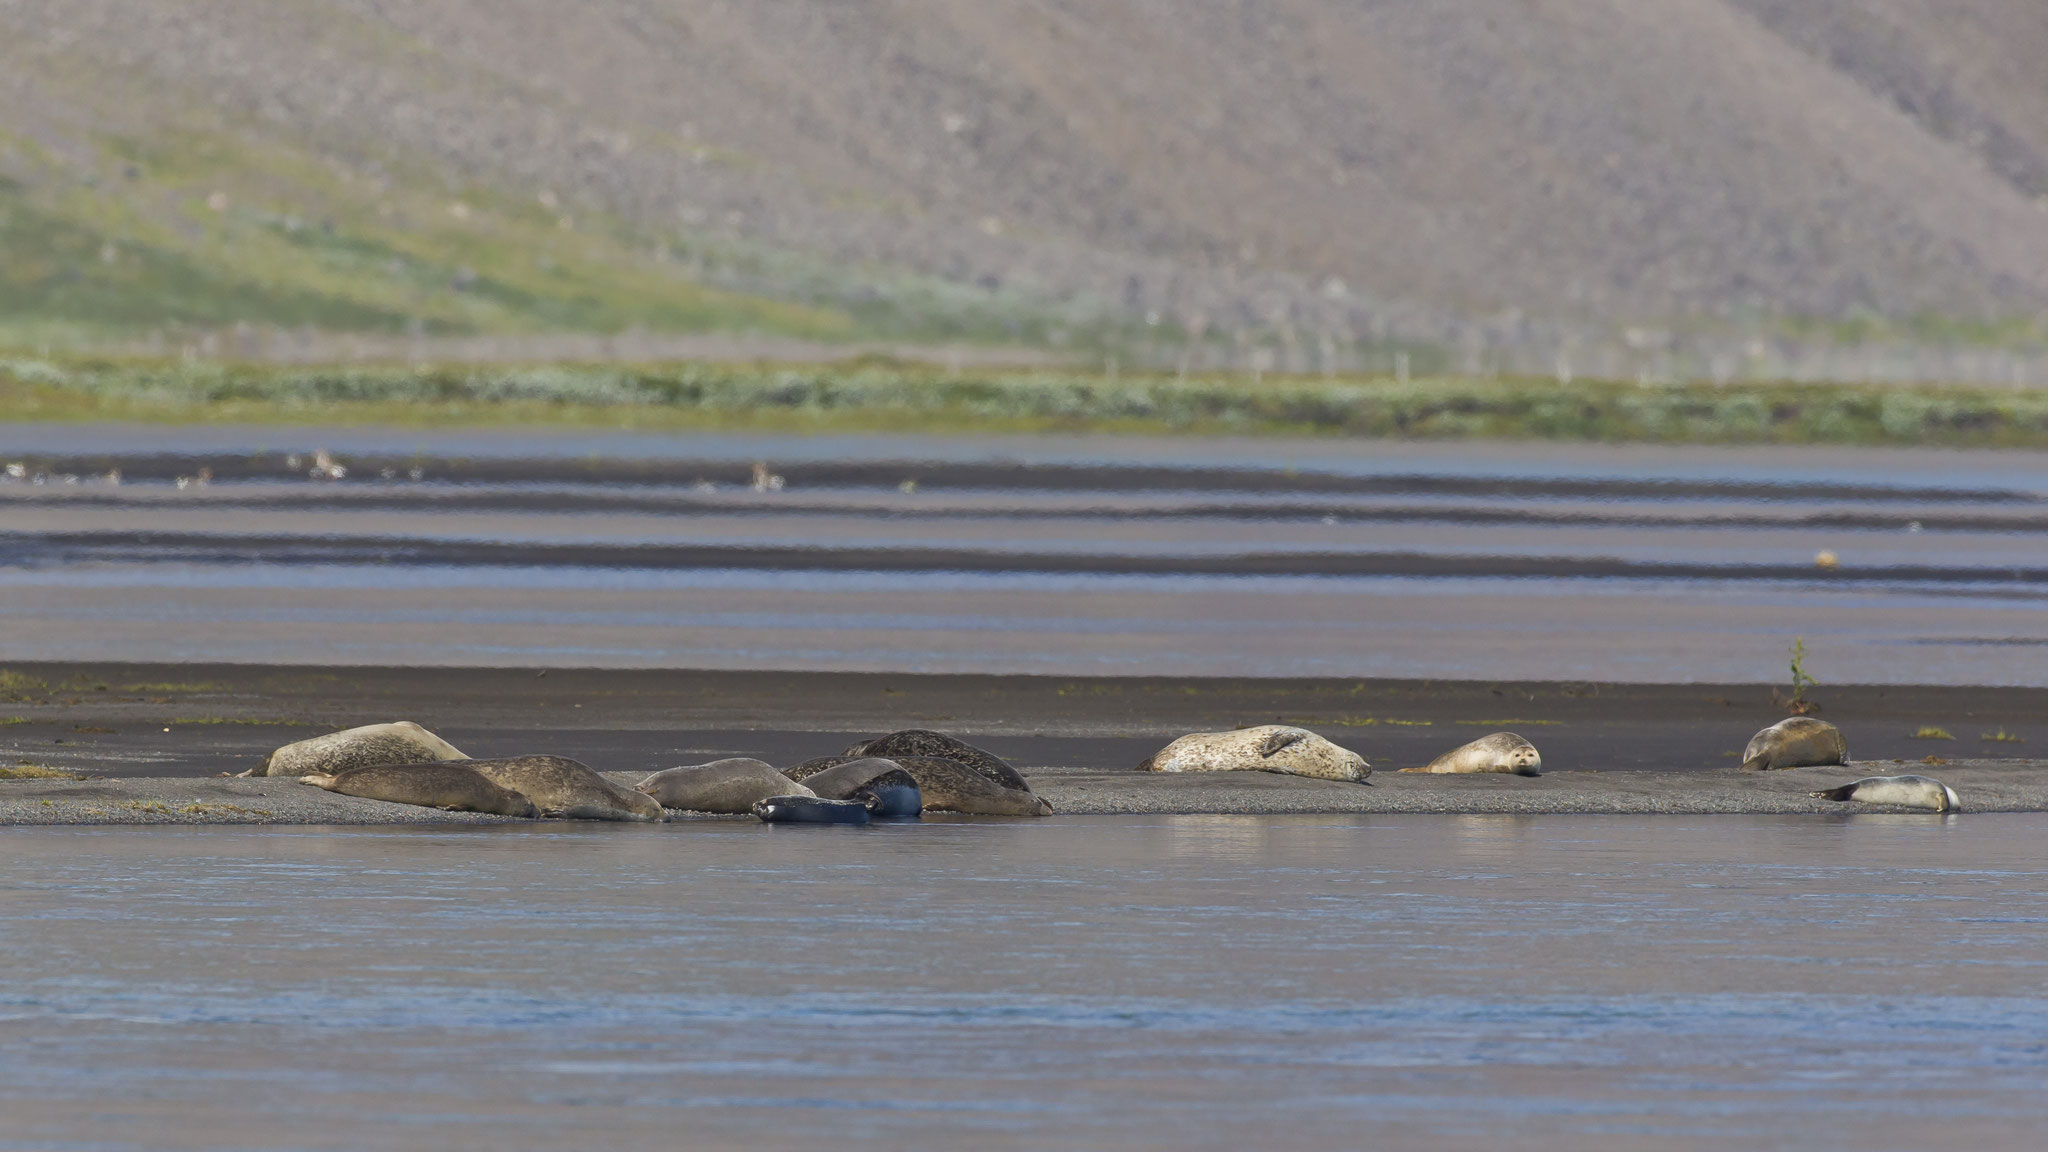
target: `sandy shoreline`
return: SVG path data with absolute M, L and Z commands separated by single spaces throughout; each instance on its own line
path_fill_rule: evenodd
M 1026 773 L 1034 788 L 1054 805 L 1056 815 L 1413 813 L 1418 814 L 1844 814 L 1888 809 L 1817 801 L 1807 794 L 1864 776 L 1923 771 L 1936 774 L 1961 794 L 1965 812 L 2048 812 L 2048 761 L 1958 761 L 1936 768 L 1887 762 L 1750 774 L 1735 770 L 1689 773 L 1568 771 L 1537 778 L 1376 774 L 1371 787 L 1266 773 L 1184 775 L 1044 769 Z M 333 794 L 286 779 L 109 778 L 105 779 L 0 781 L 0 825 L 406 825 L 531 824 L 508 818 L 444 812 Z M 636 773 L 608 773 L 617 782 L 631 783 Z M 678 814 L 678 822 L 709 817 Z
M 250 665 L 11 665 L 0 669 L 0 765 L 56 771 L 85 779 L 0 780 L 0 824 L 478 824 L 504 821 L 337 796 L 285 780 L 223 778 L 255 766 L 275 746 L 357 724 L 404 718 L 427 724 L 473 756 L 552 753 L 577 758 L 627 784 L 663 768 L 740 754 L 789 765 L 897 727 L 932 727 L 967 738 L 1014 762 L 1060 815 L 1143 813 L 1845 813 L 1805 794 L 1866 775 L 1924 772 L 1951 783 L 1969 811 L 2048 811 L 2047 758 L 2048 690 L 1828 686 L 1822 713 L 1845 731 L 1855 766 L 1748 775 L 1734 768 L 1750 734 L 1784 716 L 1767 686 L 1336 680 L 1293 680 L 475 669 L 329 668 Z M 1309 727 L 1366 756 L 1375 769 L 1372 787 L 1259 773 L 1177 777 L 1132 772 L 1136 764 L 1179 733 L 1278 721 Z M 1396 772 L 1492 729 L 1520 730 L 1544 751 L 1545 777 L 1429 777 Z M 1954 739 L 1917 739 L 1921 726 L 1941 726 Z

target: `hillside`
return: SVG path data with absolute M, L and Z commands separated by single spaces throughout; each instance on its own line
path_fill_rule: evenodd
M 1341 0 L 781 0 L 773 4 L 512 0 L 0 0 L 0 310 L 9 324 L 111 331 L 234 323 L 440 333 L 752 331 L 829 341 L 871 337 L 1056 342 L 1107 324 L 1274 334 L 1287 346 L 1403 339 L 1510 347 L 1656 328 L 1636 344 L 1785 330 L 2034 344 L 2048 323 L 2048 7 L 2002 0 L 1539 0 L 1511 5 L 1360 4 Z

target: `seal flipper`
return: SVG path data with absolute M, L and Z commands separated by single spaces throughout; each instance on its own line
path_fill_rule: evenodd
M 1851 800 L 1860 780 L 1834 788 L 1808 793 L 1813 797 L 1832 801 L 1843 802 Z
M 1269 758 L 1288 747 L 1307 739 L 1310 733 L 1300 730 L 1276 732 L 1267 737 L 1260 747 L 1260 758 Z

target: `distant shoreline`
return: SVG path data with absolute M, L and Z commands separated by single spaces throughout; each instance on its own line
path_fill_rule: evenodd
M 352 364 L 317 367 L 120 358 L 60 360 L 0 359 L 0 405 L 18 422 L 121 421 L 166 424 L 316 424 L 350 426 L 629 429 L 652 432 L 732 429 L 804 432 L 1109 432 L 1130 434 L 1296 436 L 1428 440 L 1482 439 L 1655 444 L 1814 444 L 2000 448 L 2048 448 L 2048 389 L 1975 386 L 1788 383 L 1637 383 L 1584 379 L 1425 377 L 1417 378 L 1091 372 L 1052 367 L 944 367 L 881 356 L 826 363 L 709 363 L 481 365 Z

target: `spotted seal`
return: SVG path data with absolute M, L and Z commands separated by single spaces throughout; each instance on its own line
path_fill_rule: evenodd
M 842 755 L 849 757 L 881 757 L 894 759 L 909 756 L 937 757 L 961 763 L 993 782 L 1007 788 L 1028 790 L 1028 785 L 1020 773 L 1000 758 L 991 753 L 953 737 L 930 730 L 912 729 L 898 731 L 850 746 Z
M 1855 802 L 1889 806 L 1924 809 L 1944 813 L 1956 811 L 1960 806 L 1960 799 L 1952 789 L 1940 781 L 1920 775 L 1902 775 L 1890 777 L 1869 777 L 1835 788 L 1810 793 L 1812 797 L 1840 802 Z
M 1401 769 L 1405 773 L 1452 774 L 1475 774 L 1488 773 L 1513 774 L 1532 777 L 1541 775 L 1541 756 L 1532 743 L 1517 734 L 1501 732 L 1488 735 L 1438 756 L 1425 767 Z
M 724 814 L 748 814 L 757 801 L 777 796 L 814 796 L 812 789 L 789 779 L 766 762 L 742 757 L 723 759 L 699 765 L 676 767 L 652 774 L 634 786 L 634 790 L 652 797 L 665 808 Z
M 1845 741 L 1840 731 L 1834 725 L 1811 717 L 1793 716 L 1759 731 L 1745 747 L 1741 768 L 1745 771 L 1775 770 L 1806 767 L 1842 765 L 1848 763 Z
M 522 817 L 537 816 L 537 808 L 525 794 L 498 785 L 465 764 L 450 762 L 406 765 L 381 765 L 349 769 L 333 774 L 309 774 L 298 777 L 298 782 L 348 796 L 440 809 Z
M 961 762 L 942 757 L 904 756 L 892 758 L 868 757 L 850 760 L 806 776 L 803 782 L 821 797 L 845 799 L 889 772 L 900 770 L 912 778 L 920 794 L 923 809 L 972 815 L 1018 816 L 1044 816 L 1052 813 L 1051 805 L 1026 787 L 1013 789 L 996 783 Z
M 289 744 L 274 750 L 260 767 L 243 774 L 249 776 L 302 776 L 312 774 L 333 775 L 355 768 L 469 759 L 464 753 L 428 730 L 408 720 L 362 726 Z
M 751 810 L 763 822 L 773 824 L 836 824 L 867 825 L 871 819 L 869 808 L 860 801 L 823 799 L 816 797 L 783 796 L 764 799 L 754 804 Z
M 881 774 L 854 790 L 848 798 L 863 803 L 875 819 L 894 819 L 915 818 L 921 815 L 923 808 L 922 794 L 913 777 L 905 770 L 898 768 Z
M 497 785 L 519 792 L 531 799 L 543 816 L 571 819 L 622 821 L 661 821 L 667 818 L 660 803 L 646 794 L 621 788 L 577 760 L 551 755 L 537 755 L 508 758 L 464 761 L 463 766 L 480 773 Z
M 1264 725 L 1225 732 L 1197 733 L 1182 736 L 1139 765 L 1139 771 L 1178 773 L 1237 771 L 1263 771 L 1362 783 L 1370 774 L 1370 767 L 1361 756 L 1305 729 L 1281 725 Z

